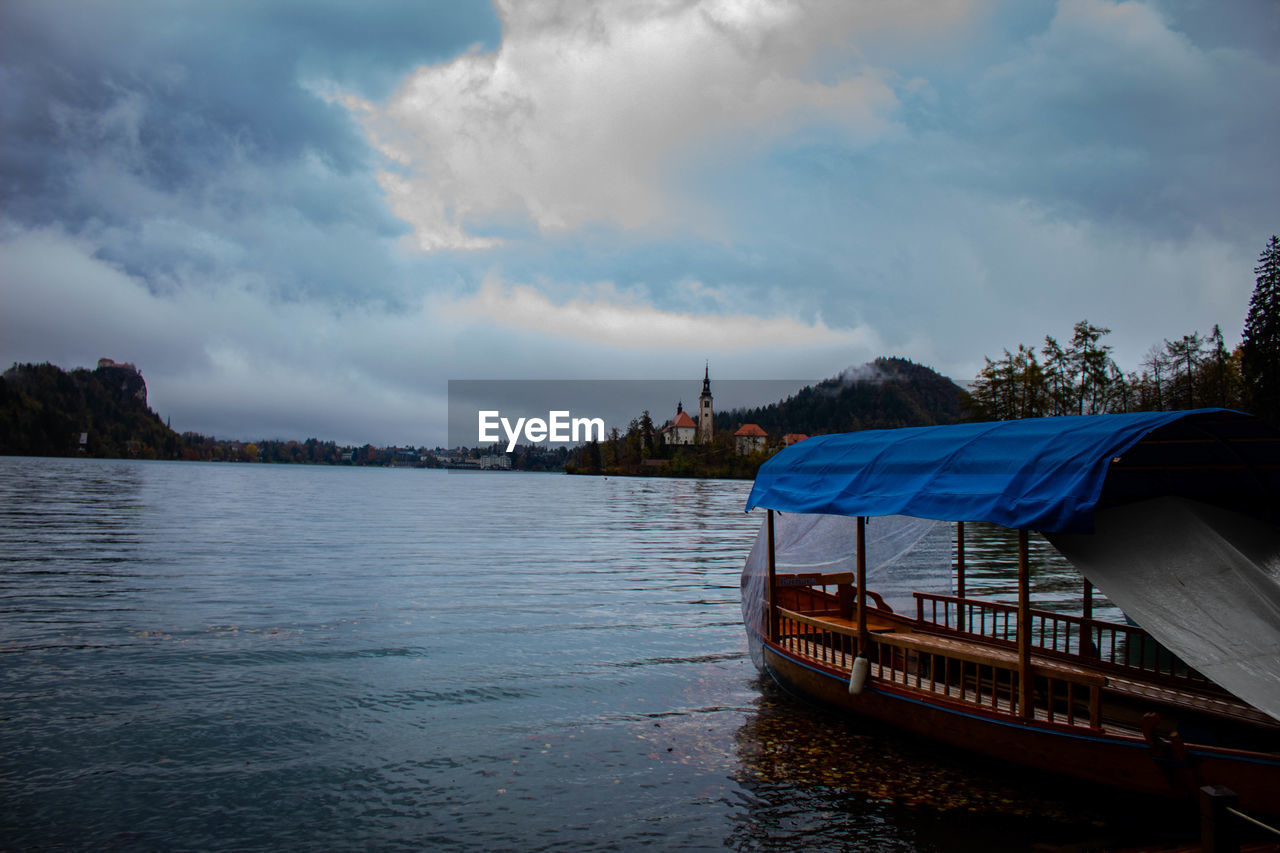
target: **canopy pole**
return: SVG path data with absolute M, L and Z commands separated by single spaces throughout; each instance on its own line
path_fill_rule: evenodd
M 1030 645 L 1031 637 L 1029 587 L 1028 531 L 1022 528 L 1018 532 L 1018 600 L 1017 639 L 1019 686 L 1018 711 L 1023 720 L 1030 720 L 1033 715 L 1032 680 Z
M 768 613 L 767 638 L 771 641 L 776 641 L 778 637 L 777 591 L 776 576 L 775 547 L 774 520 L 774 509 L 767 509 L 768 583 L 767 593 L 768 597 Z
M 1084 578 L 1082 615 L 1083 619 L 1079 641 L 1079 652 L 1082 656 L 1091 657 L 1098 657 L 1098 650 L 1092 639 L 1093 607 L 1093 586 L 1089 578 Z
M 966 564 L 965 556 L 964 521 L 957 521 L 956 526 L 956 547 L 957 561 L 956 566 L 957 572 L 956 597 L 963 600 L 966 596 L 965 575 Z M 965 606 L 963 601 L 957 604 L 957 630 L 965 632 Z
M 857 547 L 856 562 L 856 581 L 858 593 L 857 604 L 857 620 L 859 628 L 859 644 L 858 653 L 866 657 L 869 644 L 869 632 L 866 619 L 866 559 L 865 534 L 866 516 L 858 516 L 856 528 L 856 543 Z

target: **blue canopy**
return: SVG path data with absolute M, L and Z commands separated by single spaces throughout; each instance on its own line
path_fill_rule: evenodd
M 905 515 L 949 521 L 987 521 L 1011 528 L 1058 532 L 1091 532 L 1094 511 L 1101 498 L 1120 503 L 1168 494 L 1180 494 L 1211 502 L 1276 502 L 1274 465 L 1260 466 L 1246 454 L 1266 453 L 1270 463 L 1280 447 L 1275 433 L 1254 417 L 1222 408 L 1185 411 L 1061 417 L 859 432 L 811 437 L 782 451 L 760 468 L 746 506 L 795 512 L 860 516 Z M 1120 459 L 1155 432 L 1161 432 L 1131 458 Z M 1110 472 L 1114 487 L 1103 494 Z

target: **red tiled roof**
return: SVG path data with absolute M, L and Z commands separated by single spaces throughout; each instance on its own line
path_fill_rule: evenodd
M 756 424 L 745 424 L 734 433 L 735 436 L 767 437 L 767 433 Z
M 697 424 L 687 413 L 682 411 L 683 412 L 678 413 L 671 425 L 671 427 L 683 427 L 696 428 Z
M 784 436 L 783 440 L 785 445 L 790 445 L 807 439 L 809 436 L 805 434 L 791 433 Z

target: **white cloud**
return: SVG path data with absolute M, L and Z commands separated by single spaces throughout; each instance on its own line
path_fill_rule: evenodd
M 634 229 L 662 220 L 670 228 L 691 226 L 679 185 L 685 158 L 709 160 L 768 145 L 801 126 L 817 123 L 841 129 L 855 144 L 881 137 L 898 102 L 892 88 L 878 72 L 858 65 L 855 41 L 882 35 L 931 37 L 968 12 L 969 3 L 830 3 L 805 0 L 567 3 L 501 2 L 504 36 L 495 53 L 470 52 L 446 64 L 419 68 L 386 105 L 373 105 L 348 95 L 338 97 L 364 123 L 372 143 L 396 165 L 380 177 L 393 211 L 414 226 L 417 245 L 424 250 L 488 248 L 495 240 L 474 233 L 475 228 L 525 218 L 545 233 L 601 222 Z M 841 48 L 844 58 L 821 68 L 819 59 L 831 48 Z
M 150 402 L 179 429 L 245 438 L 317 436 L 339 440 L 380 443 L 420 440 L 443 429 L 444 349 L 447 345 L 426 301 L 399 313 L 377 305 L 335 308 L 327 303 L 283 301 L 243 280 L 210 284 L 187 280 L 156 293 L 141 280 L 95 258 L 93 244 L 53 229 L 9 233 L 0 243 L 0 357 L 6 366 L 15 361 L 49 361 L 66 368 L 94 365 L 103 356 L 136 363 L 147 380 Z
M 316 437 L 354 443 L 424 443 L 444 440 L 446 380 L 473 376 L 638 377 L 696 375 L 709 357 L 723 376 L 776 377 L 821 375 L 826 369 L 879 355 L 880 341 L 868 328 L 840 329 L 790 318 L 670 312 L 654 308 L 638 293 L 621 293 L 607 283 L 580 297 L 557 305 L 533 287 L 488 280 L 472 297 L 441 302 L 425 296 L 396 310 L 380 303 L 344 304 L 284 300 L 252 280 L 175 280 L 161 292 L 96 256 L 94 243 L 56 229 L 0 232 L 0 362 L 50 361 L 65 368 L 93 365 L 104 356 L 137 364 L 146 377 L 151 405 L 178 429 L 243 439 Z
M 744 314 L 700 314 L 666 311 L 620 293 L 610 284 L 599 285 L 592 296 L 572 299 L 558 305 L 533 286 L 508 285 L 491 276 L 474 296 L 455 302 L 445 310 L 454 318 L 472 321 L 484 320 L 507 329 L 538 332 L 551 338 L 601 345 L 614 349 L 657 351 L 672 349 L 727 353 L 758 349 L 764 344 L 773 352 L 838 347 L 871 351 L 878 342 L 875 333 L 866 328 L 840 329 L 828 327 L 820 318 L 810 324 L 791 317 L 761 317 Z

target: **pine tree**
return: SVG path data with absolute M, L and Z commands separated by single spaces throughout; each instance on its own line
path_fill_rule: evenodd
M 1256 285 L 1250 304 L 1243 333 L 1242 350 L 1242 368 L 1246 399 L 1254 413 L 1280 425 L 1280 240 L 1274 234 L 1259 258 L 1259 265 L 1255 267 Z
M 1201 370 L 1201 386 L 1202 404 L 1207 405 L 1232 408 L 1238 407 L 1238 379 L 1231 353 L 1227 350 L 1220 326 L 1216 323 L 1210 335 L 1206 340 L 1208 352 Z
M 648 458 L 654 455 L 655 433 L 655 426 L 653 422 L 649 411 L 644 409 L 638 423 L 638 428 L 640 436 L 640 440 L 641 454 L 643 458 Z
M 1196 331 L 1175 341 L 1165 340 L 1166 355 L 1173 372 L 1173 384 L 1177 395 L 1177 389 L 1181 389 L 1181 394 L 1176 397 L 1185 408 L 1190 409 L 1197 405 L 1197 393 L 1196 378 L 1204 359 L 1205 340 Z
M 1073 339 L 1065 354 L 1073 375 L 1078 376 L 1078 382 L 1075 386 L 1076 401 L 1074 409 L 1070 414 L 1096 414 L 1110 411 L 1114 377 L 1118 370 L 1110 356 L 1111 346 L 1100 343 L 1101 338 L 1110 333 L 1110 329 L 1094 326 L 1086 320 L 1080 320 L 1073 328 Z
M 1045 359 L 1044 372 L 1047 385 L 1048 406 L 1046 414 L 1055 416 L 1073 414 L 1074 395 L 1072 369 L 1067 354 L 1055 338 L 1046 334 L 1041 352 Z

